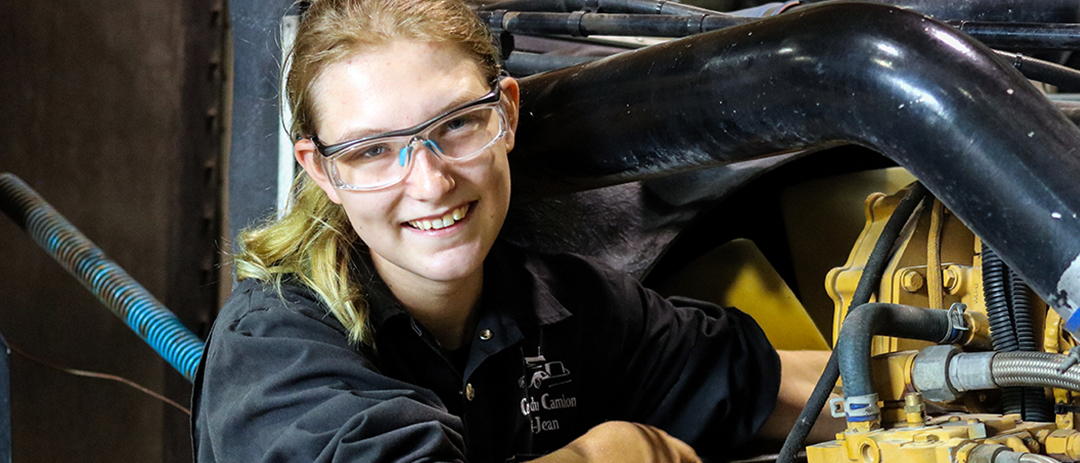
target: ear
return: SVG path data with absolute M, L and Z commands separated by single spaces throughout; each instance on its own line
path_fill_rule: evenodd
M 294 154 L 297 161 L 305 171 L 327 195 L 331 201 L 337 204 L 341 204 L 341 200 L 336 189 L 333 187 L 332 183 L 323 168 L 322 156 L 318 151 L 311 139 L 306 138 L 298 141 L 294 144 Z
M 508 104 L 506 110 L 510 127 L 505 138 L 507 143 L 507 151 L 513 150 L 515 141 L 515 135 L 519 118 L 520 108 L 520 97 L 519 86 L 516 80 L 510 77 L 506 77 L 500 80 L 501 91 Z

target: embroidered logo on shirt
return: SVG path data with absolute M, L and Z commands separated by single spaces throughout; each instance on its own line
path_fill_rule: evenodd
M 525 357 L 526 369 L 526 375 L 518 379 L 519 387 L 526 388 L 526 376 L 531 376 L 528 382 L 528 386 L 534 389 L 539 389 L 544 385 L 551 387 L 571 382 L 570 375 L 570 371 L 565 367 L 561 361 L 554 361 L 548 362 L 542 354 L 536 357 Z
M 520 412 L 531 419 L 529 421 L 532 432 L 536 434 L 547 431 L 554 431 L 560 429 L 560 424 L 557 418 L 545 419 L 537 412 L 559 410 L 578 407 L 577 397 L 556 391 L 551 393 L 550 388 L 565 385 L 572 382 L 570 370 L 564 366 L 561 361 L 548 361 L 542 354 L 535 357 L 524 357 L 525 363 L 525 373 L 518 381 L 519 387 L 525 390 L 525 394 L 520 403 Z M 529 389 L 534 389 L 538 393 L 531 393 Z

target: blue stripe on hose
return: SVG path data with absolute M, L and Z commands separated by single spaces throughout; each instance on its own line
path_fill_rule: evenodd
M 16 211 L 23 219 L 24 227 L 32 239 L 72 274 L 115 314 L 121 318 L 171 365 L 183 374 L 188 380 L 192 380 L 204 349 L 202 341 L 192 333 L 167 309 L 120 267 L 106 257 L 104 253 L 23 182 L 13 175 L 3 173 L 0 177 L 0 201 L 14 201 Z

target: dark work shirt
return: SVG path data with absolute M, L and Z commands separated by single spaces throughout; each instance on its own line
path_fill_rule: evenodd
M 429 332 L 404 311 L 382 282 L 371 272 L 365 287 L 375 348 L 358 348 L 347 343 L 345 329 L 310 290 L 300 285 L 285 285 L 280 296 L 267 284 L 253 279 L 240 282 L 217 318 L 194 385 L 193 434 L 198 462 L 407 462 L 452 461 L 489 462 L 523 461 L 558 449 L 604 421 L 621 420 L 652 424 L 691 444 L 700 454 L 719 459 L 753 435 L 772 411 L 779 386 L 780 361 L 758 326 L 742 312 L 688 299 L 665 300 L 626 275 L 572 255 L 538 255 L 498 242 L 486 261 L 478 327 L 466 351 L 444 352 Z

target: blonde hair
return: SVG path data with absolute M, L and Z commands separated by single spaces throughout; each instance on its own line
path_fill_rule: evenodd
M 475 60 L 486 79 L 493 81 L 499 74 L 498 53 L 488 30 L 461 0 L 316 0 L 311 2 L 300 23 L 289 58 L 286 76 L 286 98 L 293 117 L 290 134 L 296 141 L 316 134 L 315 84 L 327 67 L 365 49 L 401 39 L 455 44 Z M 235 258 L 237 279 L 255 278 L 272 284 L 280 294 L 283 281 L 295 279 L 312 289 L 348 331 L 349 342 L 373 345 L 372 333 L 366 321 L 368 311 L 353 260 L 363 245 L 341 206 L 332 202 L 306 173 L 301 173 L 294 182 L 292 201 L 284 216 L 243 232 L 239 236 L 240 251 Z

